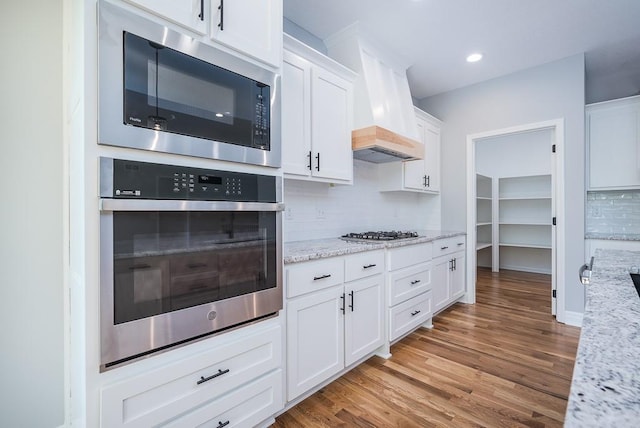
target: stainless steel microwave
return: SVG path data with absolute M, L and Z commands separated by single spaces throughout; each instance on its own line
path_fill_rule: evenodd
M 275 167 L 279 167 L 281 162 L 280 135 L 280 100 L 279 75 L 215 47 L 185 33 L 181 33 L 105 1 L 100 1 L 98 13 L 99 42 L 98 51 L 98 142 L 102 144 Z

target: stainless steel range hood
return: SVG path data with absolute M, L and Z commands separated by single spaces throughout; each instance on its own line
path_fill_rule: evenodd
M 363 32 L 357 23 L 324 40 L 330 56 L 358 73 L 354 90 L 354 129 L 352 133 L 352 145 L 354 152 L 354 158 L 376 163 L 422 159 L 424 155 L 424 146 L 419 140 L 414 110 L 406 74 L 408 64 L 406 60 L 394 54 L 382 44 Z

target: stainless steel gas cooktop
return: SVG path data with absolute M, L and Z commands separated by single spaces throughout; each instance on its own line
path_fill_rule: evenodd
M 386 241 L 403 239 L 416 238 L 419 236 L 417 232 L 409 231 L 368 231 L 370 232 L 354 233 L 349 233 L 341 237 L 342 239 L 352 241 Z

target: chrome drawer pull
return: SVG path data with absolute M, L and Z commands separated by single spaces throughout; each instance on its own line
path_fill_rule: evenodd
M 448 246 L 443 246 L 445 247 L 441 247 L 441 250 L 445 250 L 449 248 Z
M 409 283 L 412 285 L 414 285 L 421 282 L 421 280 L 417 279 L 418 280 L 414 280 Z
M 203 383 L 218 377 L 225 374 L 229 372 L 231 370 L 227 369 L 223 370 L 219 369 L 218 372 L 208 377 L 201 376 L 200 380 L 197 381 L 197 385 L 199 385 Z
M 222 428 L 228 425 L 229 425 L 230 421 L 230 420 L 225 421 L 227 422 L 223 422 L 219 421 L 217 428 Z
M 323 279 L 331 277 L 331 275 L 330 274 L 327 274 L 319 276 L 313 278 L 314 281 Z
M 371 264 L 363 266 L 363 269 L 366 269 L 371 268 L 376 266 L 376 264 Z
M 421 311 L 419 310 L 417 310 L 413 312 L 412 311 L 411 316 L 414 316 L 420 313 Z

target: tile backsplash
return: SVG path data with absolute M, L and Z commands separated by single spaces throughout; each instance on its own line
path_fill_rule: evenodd
M 592 233 L 632 235 L 636 234 L 640 235 L 640 190 L 631 190 L 627 191 L 608 191 L 588 192 L 586 204 L 586 234 Z
M 290 242 L 311 239 L 318 239 L 338 237 L 349 232 L 376 230 L 411 230 L 440 229 L 440 196 L 420 194 L 411 192 L 379 192 L 377 188 L 378 184 L 378 169 L 376 164 L 354 160 L 354 182 L 352 186 L 292 180 L 284 180 L 284 201 L 286 208 L 283 218 L 284 242 Z

